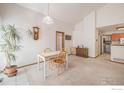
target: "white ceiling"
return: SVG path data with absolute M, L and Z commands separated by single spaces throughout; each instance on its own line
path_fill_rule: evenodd
M 57 19 L 57 20 L 73 25 L 82 19 L 86 16 L 91 12 L 105 5 L 106 4 L 100 3 L 102 4 L 98 3 L 51 3 L 50 6 L 50 16 Z M 22 3 L 24 4 L 20 3 L 22 4 L 17 4 L 20 5 L 24 7 L 28 8 L 41 13 L 44 15 L 47 15 L 48 11 L 48 4 L 46 3 L 28 3 L 30 4 Z

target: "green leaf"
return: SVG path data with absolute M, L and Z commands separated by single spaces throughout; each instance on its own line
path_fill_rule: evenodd
M 8 60 L 7 63 L 10 64 L 10 62 L 15 61 L 16 60 L 15 53 L 17 51 L 21 49 L 21 46 L 19 44 L 20 39 L 21 39 L 18 32 L 17 31 L 15 27 L 15 25 L 4 25 L 6 26 L 1 25 L 0 28 L 0 32 L 2 33 L 2 37 L 1 38 L 2 40 L 1 39 L 0 41 L 3 41 L 1 42 L 3 43 L 0 42 L 0 50 L 1 52 L 5 52 L 6 56 Z
M 12 53 L 9 54 L 11 60 L 14 61 L 16 60 L 16 58 L 14 54 Z

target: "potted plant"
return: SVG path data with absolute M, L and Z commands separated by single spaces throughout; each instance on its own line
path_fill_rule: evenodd
M 0 42 L 0 51 L 3 52 L 6 60 L 6 65 L 4 69 L 4 73 L 8 76 L 15 76 L 17 73 L 17 67 L 16 65 L 12 65 L 12 62 L 16 61 L 15 52 L 19 50 L 21 46 L 19 44 L 20 38 L 19 34 L 18 34 L 16 29 L 14 25 L 7 25 L 3 26 L 4 25 L 0 26 L 0 37 L 1 35 Z

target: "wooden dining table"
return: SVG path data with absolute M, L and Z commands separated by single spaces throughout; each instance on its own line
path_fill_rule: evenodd
M 48 53 L 42 53 L 37 55 L 37 61 L 39 71 L 40 69 L 40 61 L 43 61 L 43 71 L 44 81 L 46 78 L 46 62 L 48 62 L 51 58 L 54 58 L 58 56 L 60 52 L 61 51 L 52 51 Z M 68 69 L 68 54 L 66 52 L 66 69 Z M 47 60 L 48 58 L 49 60 Z

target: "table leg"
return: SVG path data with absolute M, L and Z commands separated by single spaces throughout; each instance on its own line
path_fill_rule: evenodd
M 46 61 L 44 57 L 42 56 L 38 56 L 38 60 L 37 58 L 38 62 L 38 69 L 40 69 L 40 59 L 42 59 L 43 63 L 43 77 L 45 81 L 46 77 Z
M 44 80 L 46 80 L 46 61 L 43 57 L 44 65 L 44 74 L 43 72 L 44 76 Z
M 66 69 L 68 69 L 68 54 L 66 54 Z

